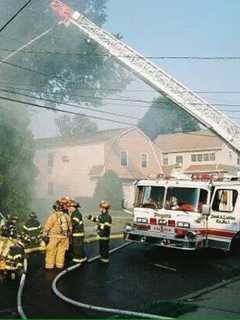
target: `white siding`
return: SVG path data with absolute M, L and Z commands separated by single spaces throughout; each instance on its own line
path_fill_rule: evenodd
M 93 166 L 104 165 L 104 148 L 102 143 L 97 145 L 85 145 L 71 146 L 39 150 L 36 153 L 35 162 L 39 172 L 36 183 L 36 189 L 37 191 L 36 198 L 48 198 L 48 183 L 53 183 L 54 195 L 57 197 L 65 194 L 74 197 L 92 197 L 95 187 L 97 181 L 90 179 L 89 172 Z M 54 158 L 52 172 L 49 172 L 48 163 L 48 153 L 54 153 Z

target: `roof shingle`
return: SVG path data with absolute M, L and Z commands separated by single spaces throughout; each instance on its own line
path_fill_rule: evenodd
M 178 152 L 189 151 L 206 150 L 213 149 L 220 149 L 224 143 L 221 139 L 206 129 L 201 131 L 192 132 L 184 133 L 178 133 L 172 134 L 160 135 L 156 138 L 154 142 L 160 149 L 162 153 Z

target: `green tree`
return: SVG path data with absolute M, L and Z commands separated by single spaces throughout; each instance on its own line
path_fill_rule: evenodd
M 98 106 L 101 104 L 101 99 L 96 99 L 96 97 L 104 97 L 112 93 L 109 87 L 114 88 L 120 91 L 127 85 L 129 79 L 127 71 L 118 64 L 113 61 L 111 57 L 103 53 L 97 44 L 84 37 L 76 27 L 71 26 L 67 28 L 63 25 L 56 25 L 58 20 L 49 7 L 49 0 L 34 1 L 10 24 L 1 36 L 5 40 L 0 42 L 0 54 L 1 58 L 5 57 L 9 52 L 5 50 L 15 49 L 26 43 L 35 36 L 55 25 L 54 30 L 28 48 L 14 56 L 9 62 L 20 65 L 25 68 L 34 69 L 42 74 L 38 74 L 16 68 L 8 64 L 1 65 L 1 79 L 9 86 L 17 87 L 19 92 L 19 87 L 32 91 L 35 95 L 49 97 L 59 102 L 73 101 L 80 102 L 86 102 Z M 106 12 L 106 4 L 108 0 L 67 0 L 67 4 L 87 16 L 93 21 L 100 26 L 104 24 L 107 18 Z M 18 1 L 5 1 L 1 4 L 0 17 L 0 23 L 2 24 L 8 20 L 25 1 L 20 0 Z
M 1 138 L 0 143 L 0 210 L 4 213 L 15 214 L 22 217 L 29 212 L 31 203 L 34 178 L 36 174 L 36 169 L 33 163 L 34 149 L 34 145 L 32 133 L 28 128 L 30 123 L 30 119 L 28 111 L 24 108 L 18 108 L 13 104 L 0 102 L 0 134 Z
M 66 115 L 60 117 L 55 120 L 59 132 L 62 137 L 64 138 L 83 137 L 90 136 L 96 133 L 98 129 L 97 124 L 94 122 L 85 117 L 79 116 L 71 116 L 73 117 Z
M 160 134 L 167 134 L 177 132 L 185 132 L 196 131 L 200 129 L 199 123 L 196 120 L 167 98 L 163 97 L 158 97 L 160 98 L 155 99 L 149 109 L 141 120 L 139 121 L 138 126 L 141 130 L 153 140 Z
M 93 197 L 93 202 L 97 205 L 99 204 L 101 200 L 105 200 L 109 202 L 111 205 L 113 209 L 120 209 L 122 206 L 123 194 L 123 190 L 122 183 L 120 179 L 117 174 L 113 171 L 107 171 L 97 182 L 95 190 Z

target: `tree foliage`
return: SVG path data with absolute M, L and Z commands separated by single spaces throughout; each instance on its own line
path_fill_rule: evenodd
M 11 103 L 1 103 L 0 106 L 0 175 L 0 209 L 3 213 L 14 214 L 23 217 L 30 209 L 34 178 L 36 174 L 36 169 L 33 164 L 34 148 L 33 137 L 31 132 L 28 128 L 30 121 L 28 112 L 23 108 L 18 109 Z
M 81 116 L 74 116 L 72 117 L 67 115 L 63 115 L 65 116 L 60 117 L 55 120 L 58 130 L 60 134 L 63 138 L 73 138 L 90 136 L 96 133 L 98 129 L 97 124 L 94 122 L 85 117 Z
M 10 62 L 35 70 L 41 74 L 26 71 L 19 69 L 7 64 L 1 65 L 1 72 L 2 78 L 10 85 L 16 87 L 22 87 L 22 85 L 36 94 L 53 98 L 59 102 L 69 101 L 87 102 L 93 105 L 98 105 L 102 102 L 96 96 L 103 97 L 112 93 L 108 87 L 119 89 L 120 92 L 128 83 L 128 74 L 120 65 L 114 62 L 108 55 L 104 54 L 97 44 L 87 39 L 80 33 L 78 29 L 71 26 L 67 28 L 63 25 L 57 25 L 58 20 L 49 7 L 49 0 L 43 0 L 39 1 L 33 0 L 31 4 L 10 24 L 4 32 L 4 41 L 1 41 L 0 48 L 0 53 L 2 58 L 11 52 L 5 51 L 11 49 L 15 49 L 26 43 L 35 36 L 55 25 L 54 30 L 44 37 L 11 59 Z M 106 11 L 105 13 L 107 0 L 68 0 L 67 4 L 76 10 L 84 14 L 100 26 L 107 20 Z M 1 24 L 5 23 L 17 10 L 25 2 L 21 0 L 17 1 L 5 1 L 1 4 L 0 19 Z M 3 76 L 7 74 L 7 78 Z
M 161 97 L 154 100 L 151 106 L 142 119 L 138 122 L 138 127 L 142 130 L 153 140 L 160 134 L 167 134 L 177 132 L 185 132 L 196 131 L 200 129 L 199 123 L 192 117 L 181 109 L 175 104 L 165 97 Z
M 1 34 L 0 49 L 0 59 L 4 59 L 8 55 L 41 33 L 54 26 L 53 31 L 13 57 L 6 63 L 0 64 L 1 87 L 13 89 L 20 93 L 26 93 L 31 95 L 50 98 L 58 103 L 69 101 L 97 106 L 101 105 L 101 98 L 112 94 L 111 87 L 120 91 L 127 85 L 129 78 L 128 73 L 101 50 L 99 46 L 82 35 L 77 28 L 58 25 L 58 20 L 49 8 L 49 0 L 33 0 L 29 6 L 16 17 Z M 18 105 L 0 103 L 1 164 L 0 169 L 0 209 L 12 213 L 23 214 L 28 209 L 31 196 L 33 178 L 35 173 L 33 163 L 33 144 L 31 132 L 27 129 L 30 121 L 29 113 Z M 75 10 L 79 11 L 100 26 L 106 22 L 106 4 L 108 0 L 66 0 L 67 4 Z M 61 117 L 59 121 L 61 132 L 66 135 L 90 134 L 96 130 L 96 125 L 86 118 L 72 117 Z M 1 3 L 0 22 L 1 27 L 24 4 L 26 0 L 6 1 Z M 29 100 L 24 97 L 14 96 L 23 100 Z
M 96 205 L 98 205 L 102 199 L 108 201 L 113 209 L 120 209 L 122 206 L 123 194 L 123 190 L 122 183 L 120 179 L 117 174 L 113 171 L 107 171 L 103 176 L 98 179 L 93 197 L 93 200 Z

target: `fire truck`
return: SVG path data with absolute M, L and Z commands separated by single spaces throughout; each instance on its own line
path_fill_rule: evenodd
M 213 178 L 212 176 L 204 175 L 198 179 L 196 176 L 191 178 L 177 177 L 159 178 L 155 180 L 143 180 L 138 182 L 136 186 L 136 197 L 135 201 L 133 223 L 126 226 L 124 231 L 125 239 L 131 241 L 152 243 L 160 246 L 180 249 L 185 250 L 194 250 L 207 247 L 220 249 L 228 251 L 235 245 L 240 238 L 240 200 L 239 196 L 240 188 L 240 180 L 237 178 Z

